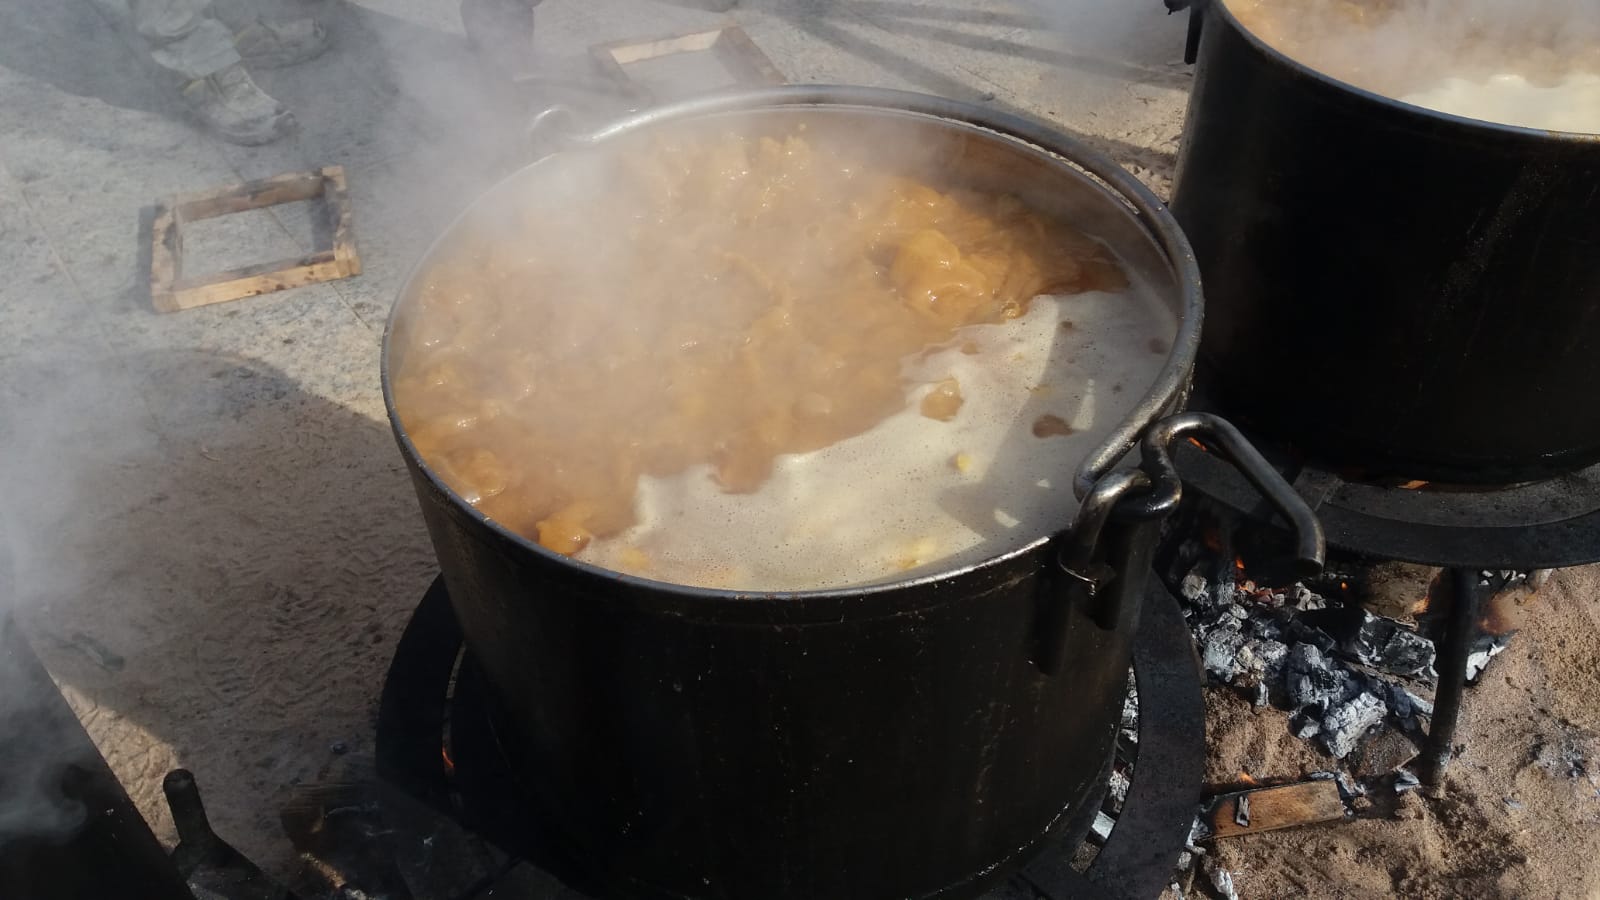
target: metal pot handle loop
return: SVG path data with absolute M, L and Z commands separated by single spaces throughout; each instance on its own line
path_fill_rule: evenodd
M 1306 577 L 1320 573 L 1325 562 L 1325 538 L 1321 524 L 1310 507 L 1293 488 L 1231 423 L 1214 414 L 1199 412 L 1186 412 L 1161 419 L 1148 428 L 1142 443 L 1142 467 L 1154 481 L 1154 490 L 1119 513 L 1139 518 L 1163 517 L 1175 510 L 1182 493 L 1182 483 L 1171 456 L 1171 447 L 1178 439 L 1189 439 L 1206 451 L 1216 453 L 1233 464 L 1283 516 L 1295 533 L 1294 564 L 1297 574 Z
M 531 151 L 531 159 L 539 159 L 581 142 L 578 120 L 572 109 L 562 104 L 554 104 L 531 116 L 524 130 L 526 144 Z
M 1137 523 L 1163 519 L 1176 510 L 1184 488 L 1171 456 L 1171 444 L 1185 438 L 1229 460 L 1282 513 L 1295 532 L 1294 568 L 1303 577 L 1321 572 L 1326 554 L 1323 529 L 1309 506 L 1237 429 L 1225 420 L 1209 413 L 1189 412 L 1167 416 L 1148 427 L 1142 441 L 1142 469 L 1115 470 L 1098 479 L 1083 500 L 1070 530 L 1057 537 L 1055 564 L 1060 574 L 1060 601 L 1053 602 L 1046 620 L 1041 622 L 1041 639 L 1037 661 L 1044 674 L 1055 674 L 1060 670 L 1068 626 L 1066 609 L 1082 607 L 1099 628 L 1116 631 L 1125 616 L 1118 597 L 1125 592 L 1108 588 L 1119 574 L 1104 558 L 1105 534 L 1112 520 Z

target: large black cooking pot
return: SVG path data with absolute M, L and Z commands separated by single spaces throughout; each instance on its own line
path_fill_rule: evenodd
M 1196 0 L 1190 34 L 1198 37 L 1198 62 L 1170 206 L 1193 244 L 1206 282 L 1209 313 L 1199 372 L 1230 415 L 1336 465 L 1378 476 L 1505 484 L 1555 473 L 1600 460 L 1600 413 L 1590 393 L 1600 381 L 1600 137 L 1491 124 L 1414 107 L 1337 81 L 1284 56 L 1246 31 L 1222 2 Z
M 391 319 L 384 358 L 389 409 L 468 646 L 490 683 L 500 731 L 523 787 L 575 860 L 621 897 L 835 900 L 973 896 L 1018 866 L 1094 794 L 1104 771 L 1124 697 L 1136 611 L 1158 522 L 1178 497 L 1164 447 L 1180 433 L 1216 440 L 1219 451 L 1260 463 L 1225 424 L 1200 417 L 1157 418 L 1179 406 L 1199 335 L 1199 279 L 1183 237 L 1159 202 L 1118 167 L 1041 126 L 930 97 L 856 88 L 805 87 L 731 95 L 665 107 L 614 125 L 520 171 L 482 197 L 464 216 L 490 215 L 560 179 L 576 156 L 592 162 L 655 130 L 742 125 L 839 129 L 915 147 L 928 162 L 975 185 L 1017 192 L 1103 238 L 1176 315 L 1171 354 L 1138 408 L 1079 470 L 1080 511 L 1069 529 L 975 565 L 860 589 L 754 595 L 678 586 L 612 573 L 547 551 L 491 522 L 451 492 L 419 458 L 395 412 L 388 377 L 415 286 L 406 287 Z M 1113 467 L 1143 435 L 1148 441 L 1148 471 Z M 1294 508 L 1313 559 L 1320 539 L 1307 509 Z M 455 250 L 457 223 L 422 263 Z M 1294 496 L 1281 481 L 1270 484 L 1280 504 Z

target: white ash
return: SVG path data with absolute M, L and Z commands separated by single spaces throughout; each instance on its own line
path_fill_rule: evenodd
M 1108 839 L 1116 823 L 1115 819 L 1104 812 L 1097 812 L 1096 817 L 1091 826 L 1091 832 L 1102 844 Z
M 1120 769 L 1114 769 L 1111 774 L 1108 785 L 1108 795 L 1119 810 L 1126 801 L 1126 797 L 1131 783 L 1129 776 Z
M 1489 661 L 1504 650 L 1508 644 L 1510 634 L 1495 637 L 1485 646 L 1472 652 L 1468 658 L 1467 664 L 1466 679 L 1469 684 L 1475 684 L 1488 665 Z
M 1127 687 L 1121 716 L 1120 731 L 1120 737 L 1129 746 L 1138 745 L 1139 709 L 1137 686 L 1134 676 L 1130 670 L 1127 682 Z
M 1239 900 L 1239 896 L 1233 883 L 1232 873 L 1222 867 L 1209 858 L 1204 861 L 1203 869 L 1216 893 L 1227 900 Z
M 1403 767 L 1395 771 L 1394 792 L 1400 794 L 1413 790 L 1420 787 L 1420 780 L 1413 772 Z

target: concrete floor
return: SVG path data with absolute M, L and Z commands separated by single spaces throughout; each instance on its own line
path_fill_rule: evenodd
M 172 838 L 158 784 L 178 764 L 196 771 L 220 832 L 271 869 L 291 864 L 275 815 L 283 790 L 327 766 L 336 747 L 370 750 L 376 693 L 399 631 L 432 575 L 430 552 L 384 415 L 379 386 L 379 342 L 385 314 L 411 263 L 451 214 L 518 158 L 516 125 L 538 104 L 559 99 L 596 121 L 617 105 L 570 83 L 588 78 L 587 47 L 598 42 L 671 33 L 736 19 L 791 81 L 863 83 L 930 92 L 1039 116 L 1111 153 L 1160 190 L 1167 184 L 1189 78 L 1180 60 L 1184 23 L 1151 1 L 749 0 L 725 15 L 663 0 L 550 0 L 541 8 L 530 84 L 518 92 L 490 90 L 468 56 L 453 0 L 275 0 L 261 4 L 272 15 L 320 15 L 335 40 L 327 56 L 295 69 L 261 74 L 260 83 L 295 109 L 304 129 L 295 139 L 256 149 L 214 141 L 186 122 L 173 90 L 98 0 L 9 0 L 0 6 L 0 451 L 1 553 L 11 556 L 10 600 L 18 600 L 35 644 L 113 765 L 164 838 Z M 148 207 L 168 195 L 329 164 L 346 166 L 365 272 L 357 278 L 174 314 L 154 313 L 148 297 Z M 307 210 L 289 207 L 212 222 L 189 236 L 194 266 L 215 269 L 309 250 Z

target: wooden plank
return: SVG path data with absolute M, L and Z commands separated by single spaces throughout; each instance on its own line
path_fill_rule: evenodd
M 353 211 L 343 166 L 328 166 L 321 170 L 324 181 L 324 198 L 332 223 L 332 248 L 335 258 L 340 264 L 342 276 L 346 277 L 360 274 L 362 270 L 361 261 L 354 244 L 352 231 Z
M 640 41 L 627 40 L 605 45 L 613 58 L 621 65 L 625 65 L 674 54 L 689 52 L 701 52 L 711 49 L 723 35 L 727 28 L 718 28 L 707 30 L 698 30 Z
M 178 310 L 173 291 L 179 276 L 178 263 L 181 252 L 180 233 L 175 209 L 172 205 L 162 204 L 157 206 L 152 223 L 152 247 L 150 280 L 152 303 L 158 311 L 170 312 Z
M 731 24 L 714 29 L 694 31 L 643 40 L 632 39 L 591 46 L 590 51 L 592 59 L 603 74 L 634 96 L 648 100 L 654 99 L 650 89 L 629 76 L 624 66 L 652 59 L 683 53 L 712 52 L 723 62 L 738 83 L 755 82 L 776 85 L 786 84 L 787 80 L 766 55 L 740 26 Z
M 323 192 L 324 180 L 321 171 L 286 174 L 229 186 L 214 191 L 180 197 L 177 203 L 181 216 L 185 221 L 204 219 L 226 214 L 313 198 Z
M 1221 795 L 1214 798 L 1205 817 L 1213 838 L 1220 838 L 1251 834 L 1316 823 L 1343 820 L 1349 816 L 1335 780 L 1325 779 L 1249 790 Z
M 171 312 L 248 297 L 335 279 L 343 277 L 343 268 L 331 249 L 308 256 L 255 265 L 225 272 L 205 279 L 184 280 L 174 287 Z
M 741 27 L 733 27 L 724 30 L 721 39 L 714 48 L 723 52 L 725 57 L 731 57 L 748 70 L 751 80 L 760 81 L 776 86 L 786 84 L 787 79 Z

